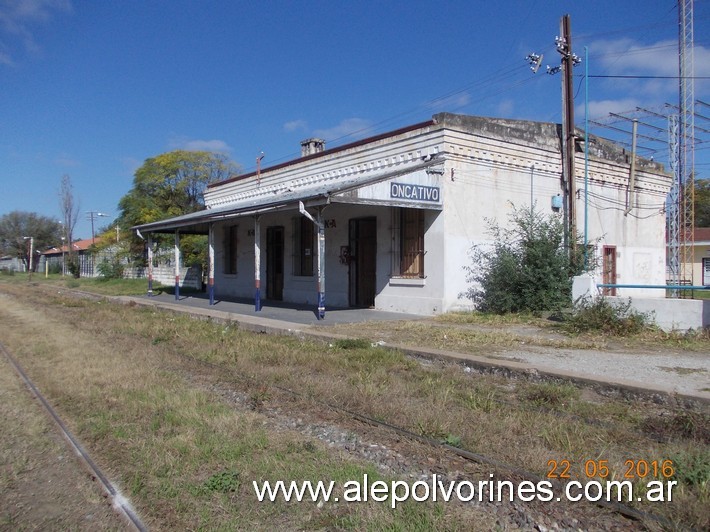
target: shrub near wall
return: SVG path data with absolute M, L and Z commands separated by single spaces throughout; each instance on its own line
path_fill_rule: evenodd
M 545 215 L 530 208 L 514 209 L 509 218 L 508 228 L 503 228 L 495 221 L 490 223 L 489 233 L 493 240 L 492 250 L 479 246 L 474 246 L 471 251 L 472 265 L 466 268 L 468 273 L 467 280 L 475 284 L 466 293 L 480 311 L 503 314 L 512 312 L 557 310 L 571 305 L 572 276 L 577 275 L 584 270 L 581 253 L 572 258 L 564 245 L 565 227 L 559 215 Z
M 106 259 L 97 265 L 98 272 L 100 277 L 106 279 L 119 279 L 123 278 L 124 268 L 123 264 L 118 260 L 114 260 L 110 261 Z

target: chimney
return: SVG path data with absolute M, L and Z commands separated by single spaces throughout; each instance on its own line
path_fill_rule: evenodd
M 325 149 L 325 140 L 317 138 L 312 138 L 301 141 L 301 156 L 303 157 L 317 153 L 323 152 Z

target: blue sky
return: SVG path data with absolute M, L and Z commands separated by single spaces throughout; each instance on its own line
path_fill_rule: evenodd
M 246 171 L 253 170 L 258 153 L 265 152 L 263 167 L 299 156 L 299 140 L 322 136 L 330 147 L 425 120 L 440 111 L 553 122 L 561 121 L 560 77 L 545 74 L 545 66 L 560 65 L 554 42 L 563 14 L 571 14 L 573 51 L 582 58 L 588 46 L 590 118 L 609 122 L 609 112 L 628 113 L 638 106 L 653 110 L 678 101 L 678 80 L 601 78 L 592 76 L 677 76 L 677 4 L 671 0 L 560 1 L 556 0 L 478 1 L 314 1 L 0 0 L 0 216 L 17 209 L 60 218 L 58 193 L 62 175 L 70 175 L 82 213 L 74 236 L 88 238 L 91 232 L 87 210 L 110 214 L 96 223 L 102 226 L 118 214 L 118 202 L 132 187 L 133 172 L 148 158 L 173 149 L 207 149 L 227 154 Z M 695 0 L 695 76 L 710 76 L 710 0 Z M 584 123 L 584 64 L 575 73 L 577 126 Z M 696 153 L 697 175 L 710 178 L 708 144 L 702 144 Z M 695 97 L 710 104 L 710 80 L 696 80 Z M 524 59 L 531 52 L 544 54 L 541 70 L 534 75 Z M 610 135 L 613 130 L 595 128 L 594 133 Z M 696 125 L 710 129 L 710 121 L 698 120 Z M 710 118 L 710 107 L 697 110 Z M 655 158 L 665 159 L 663 148 Z

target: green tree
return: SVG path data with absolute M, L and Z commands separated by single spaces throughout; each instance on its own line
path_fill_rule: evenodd
M 710 227 L 710 180 L 704 179 L 697 179 L 694 183 L 695 188 L 694 193 L 694 221 L 696 227 Z
M 19 211 L 14 211 L 0 217 L 0 248 L 3 254 L 14 256 L 22 260 L 25 264 L 29 265 L 30 246 L 28 237 L 32 237 L 33 250 L 35 256 L 32 262 L 34 271 L 37 266 L 37 252 L 53 247 L 61 245 L 62 227 L 60 223 L 50 218 L 34 213 Z
M 203 193 L 207 185 L 222 180 L 239 173 L 239 167 L 224 155 L 205 151 L 194 151 L 176 150 L 147 159 L 135 173 L 133 187 L 119 202 L 120 215 L 118 223 L 125 236 L 121 239 L 130 245 L 130 254 L 135 260 L 142 256 L 144 244 L 139 238 L 129 232 L 131 227 L 193 212 L 204 209 Z M 185 237 L 181 243 L 186 263 L 201 262 L 194 250 L 204 250 L 207 246 L 195 244 L 193 237 Z
M 564 225 L 560 217 L 555 215 L 546 216 L 532 209 L 526 208 L 520 210 L 514 209 L 510 217 L 509 228 L 503 228 L 495 222 L 490 223 L 489 232 L 493 239 L 493 246 L 473 246 L 471 254 L 473 264 L 467 268 L 467 280 L 474 285 L 464 294 L 475 303 L 478 310 L 497 313 L 555 310 L 571 304 L 571 278 L 584 270 L 583 245 L 577 245 L 577 256 L 572 258 L 564 245 Z

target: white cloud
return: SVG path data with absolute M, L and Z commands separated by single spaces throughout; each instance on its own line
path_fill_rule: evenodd
M 638 107 L 656 108 L 668 102 L 677 102 L 679 86 L 678 73 L 678 41 L 673 39 L 658 41 L 645 45 L 627 38 L 613 40 L 597 41 L 590 45 L 590 86 L 590 117 L 594 119 L 606 117 L 610 112 L 623 113 L 633 111 Z M 694 74 L 696 78 L 710 75 L 710 51 L 708 47 L 696 45 L 694 49 Z M 710 80 L 695 79 L 695 97 L 702 100 L 710 90 Z M 576 105 L 577 117 L 584 117 L 584 106 Z
M 76 167 L 81 166 L 81 162 L 73 158 L 69 154 L 61 153 L 54 159 L 54 163 L 60 166 L 65 167 Z
M 287 122 L 283 125 L 283 129 L 287 132 L 303 131 L 307 129 L 307 121 L 299 119 L 300 120 L 296 120 Z
M 471 100 L 471 95 L 467 92 L 463 92 L 434 99 L 427 103 L 426 107 L 427 107 L 435 111 L 454 112 L 459 109 L 468 105 Z
M 71 0 L 4 0 L 0 12 L 0 64 L 13 65 L 13 49 L 19 44 L 28 52 L 37 52 L 41 49 L 34 36 L 33 30 L 35 25 L 49 22 L 57 12 L 70 12 L 72 8 Z
M 597 41 L 590 46 L 590 69 L 593 67 L 610 75 L 678 76 L 678 43 L 674 40 L 666 40 L 646 45 L 641 45 L 630 39 L 625 38 L 612 41 Z
M 678 42 L 674 40 L 659 41 L 647 46 L 640 45 L 629 39 L 621 39 L 614 41 L 600 41 L 593 44 L 590 48 L 594 52 L 590 60 L 590 68 L 606 75 L 649 76 L 669 77 L 674 79 L 665 79 L 647 80 L 643 79 L 633 80 L 635 89 L 652 94 L 658 94 L 662 89 L 671 93 L 677 92 L 679 67 L 678 52 Z M 710 76 L 710 48 L 696 44 L 693 51 L 694 73 L 695 77 L 705 77 Z M 707 90 L 708 84 L 705 80 L 695 80 L 696 87 Z
M 145 162 L 134 157 L 127 156 L 119 159 L 120 162 L 123 168 L 125 173 L 132 176 L 139 167 Z
M 0 64 L 4 64 L 10 66 L 12 66 L 14 63 L 10 54 L 9 53 L 2 50 L 0 50 Z M 2 45 L 2 43 L 0 43 L 0 48 Z
M 225 154 L 229 154 L 233 149 L 224 141 L 216 139 L 210 140 L 194 139 L 190 139 L 182 137 L 176 137 L 170 140 L 169 145 L 170 149 L 180 149 L 190 151 L 207 151 Z
M 362 118 L 349 118 L 343 120 L 337 125 L 330 128 L 314 130 L 313 135 L 316 137 L 322 138 L 329 142 L 332 142 L 347 137 L 352 137 L 357 139 L 366 137 L 372 125 L 372 121 Z
M 515 104 L 514 100 L 506 99 L 498 103 L 497 108 L 497 115 L 504 117 L 512 117 L 515 110 Z

